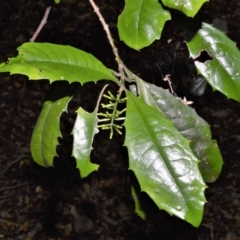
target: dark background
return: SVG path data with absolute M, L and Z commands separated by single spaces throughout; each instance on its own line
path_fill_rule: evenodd
M 190 72 L 181 72 L 181 66 L 189 62 L 187 50 L 183 42 L 183 32 L 175 22 L 167 22 L 160 41 L 155 41 L 152 46 L 138 51 L 132 50 L 119 41 L 116 25 L 117 17 L 123 9 L 125 1 L 96 1 L 109 26 L 124 63 L 135 73 L 145 80 L 163 86 L 161 74 L 155 65 L 159 59 L 163 60 L 163 75 L 166 71 L 173 72 L 171 61 L 175 61 L 176 65 L 173 83 L 179 96 L 186 96 L 193 100 L 195 109 L 211 126 L 213 137 L 218 141 L 224 160 L 223 170 L 219 179 L 206 190 L 206 197 L 208 201 L 205 206 L 205 212 L 201 226 L 197 229 L 178 219 L 158 210 L 149 202 L 150 215 L 145 223 L 134 214 L 134 205 L 130 196 L 127 154 L 126 149 L 122 146 L 124 139 L 118 136 L 109 142 L 107 132 L 101 132 L 95 137 L 92 161 L 101 164 L 99 172 L 91 174 L 87 179 L 81 180 L 74 161 L 70 156 L 71 148 L 71 137 L 68 130 L 74 119 L 74 111 L 79 104 L 89 111 L 93 110 L 99 93 L 104 83 L 95 84 L 91 83 L 80 88 L 79 93 L 69 107 L 69 113 L 62 116 L 64 140 L 60 140 L 58 152 L 61 157 L 55 159 L 55 168 L 45 169 L 38 166 L 32 161 L 29 150 L 31 134 L 41 108 L 42 102 L 50 86 L 49 81 L 28 81 L 25 76 L 4 74 L 0 74 L 0 116 L 1 120 L 0 131 L 0 239 L 126 239 L 221 240 L 240 240 L 240 191 L 239 187 L 240 153 L 239 147 L 240 141 L 240 105 L 208 87 L 204 95 L 200 97 L 192 96 L 189 92 L 189 87 L 195 76 Z M 36 41 L 70 45 L 91 53 L 108 67 L 117 70 L 113 55 L 102 27 L 87 0 L 65 0 L 52 8 L 47 22 Z M 31 38 L 51 1 L 9 0 L 1 3 L 0 12 L 0 61 L 16 55 L 16 48 Z M 228 36 L 240 46 L 240 5 L 238 1 L 210 0 L 210 3 L 205 3 L 195 20 L 211 23 L 216 17 L 226 20 L 229 32 Z M 168 39 L 173 39 L 171 44 L 166 43 Z M 180 44 L 180 48 L 176 49 L 176 44 Z M 165 70 L 165 65 L 171 67 Z M 176 53 L 176 60 L 172 57 Z

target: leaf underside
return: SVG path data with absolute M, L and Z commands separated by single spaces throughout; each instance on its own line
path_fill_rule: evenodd
M 90 54 L 70 46 L 65 46 L 47 43 L 38 43 L 32 42 L 30 43 L 25 43 L 18 48 L 19 53 L 17 57 L 13 58 L 10 58 L 8 62 L 0 64 L 0 72 L 9 72 L 12 74 L 18 73 L 27 75 L 32 80 L 50 79 L 50 82 L 61 80 L 66 80 L 70 83 L 75 82 L 79 82 L 83 84 L 90 81 L 95 81 L 103 79 L 114 80 L 112 81 L 118 82 L 117 78 L 113 75 L 112 71 L 105 67 L 100 61 Z
M 61 137 L 60 126 L 60 118 L 62 113 L 67 110 L 67 106 L 73 95 L 76 90 L 75 84 L 70 85 L 66 82 L 60 82 L 60 84 L 53 85 L 51 90 L 49 92 L 44 103 L 33 132 L 30 146 L 32 155 L 35 162 L 42 166 L 47 167 L 53 166 L 53 158 L 57 155 L 56 151 L 56 147 L 58 144 L 58 138 Z

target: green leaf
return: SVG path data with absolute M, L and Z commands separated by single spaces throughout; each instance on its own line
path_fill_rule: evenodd
M 140 201 L 137 193 L 134 187 L 132 185 L 131 188 L 131 192 L 133 199 L 135 203 L 135 212 L 144 220 L 146 220 L 146 213 L 142 210 Z
M 54 0 L 56 4 L 60 3 L 60 0 Z
M 96 164 L 91 163 L 90 158 L 90 156 L 92 148 L 92 144 L 94 136 L 99 131 L 97 127 L 98 122 L 97 111 L 98 113 L 99 104 L 100 100 L 107 85 L 105 85 L 99 95 L 98 101 L 95 109 L 91 114 L 80 107 L 76 112 L 77 112 L 77 117 L 72 131 L 73 137 L 73 145 L 72 156 L 74 156 L 76 160 L 78 170 L 79 168 L 81 175 L 82 179 L 83 178 L 87 176 L 92 172 L 98 169 L 98 165 Z
M 138 78 L 137 83 L 139 87 L 139 93 L 146 103 L 150 105 L 159 109 L 161 115 L 163 112 L 165 116 L 172 121 L 174 125 L 182 135 L 190 141 L 190 146 L 192 150 L 195 154 L 200 160 L 199 167 L 201 173 L 203 177 L 206 182 L 212 182 L 216 180 L 219 176 L 222 170 L 223 160 L 219 149 L 217 144 L 215 140 L 212 140 L 210 128 L 208 123 L 196 114 L 195 110 L 186 105 L 182 103 L 182 101 L 174 96 L 167 90 L 163 89 L 151 84 L 145 82 Z
M 56 151 L 56 147 L 58 144 L 58 137 L 61 137 L 60 126 L 60 117 L 63 112 L 67 110 L 67 106 L 72 97 L 73 93 L 76 91 L 76 87 L 74 84 L 70 85 L 66 82 L 61 82 L 61 84 L 54 87 L 49 92 L 43 105 L 42 110 L 38 118 L 36 125 L 35 125 L 31 141 L 31 150 L 32 156 L 35 162 L 42 166 L 46 167 L 53 166 L 53 158 L 57 155 Z
M 93 139 L 95 134 L 98 133 L 97 123 L 98 123 L 97 113 L 96 109 L 93 113 L 90 113 L 86 111 L 80 107 L 77 111 L 77 119 L 76 119 L 72 133 L 74 137 L 73 148 L 72 154 L 76 159 L 77 167 L 80 171 L 82 179 L 83 178 L 87 176 L 92 172 L 98 169 L 98 165 L 90 162 L 90 154 L 92 149 L 92 145 Z
M 195 153 L 201 158 L 201 162 L 199 164 L 199 168 L 201 173 L 203 177 L 206 182 L 214 182 L 219 176 L 222 170 L 223 161 L 222 156 L 217 143 L 216 140 L 213 140 L 208 142 L 208 144 L 203 144 L 202 151 Z M 201 149 L 201 146 L 194 145 L 194 143 L 192 144 L 192 148 Z
M 188 16 L 190 17 L 194 17 L 199 10 L 203 4 L 204 3 L 209 1 L 207 0 L 180 0 L 182 1 L 176 0 L 162 0 L 164 6 L 181 11 L 182 12 Z
M 224 94 L 229 98 L 231 98 L 237 101 L 240 101 L 240 53 L 236 46 L 236 44 L 227 37 L 224 33 L 208 24 L 204 23 L 199 31 L 195 35 L 187 45 L 190 52 L 190 56 L 194 59 L 198 57 L 202 51 L 206 51 L 213 59 L 207 61 L 203 63 L 201 62 L 195 61 L 195 64 L 199 73 L 205 77 L 214 90 L 218 90 Z
M 32 80 L 48 79 L 52 82 L 58 80 L 66 80 L 70 82 L 79 82 L 83 84 L 90 81 L 95 81 L 99 80 L 104 79 L 112 80 L 116 82 L 118 81 L 116 77 L 112 74 L 112 71 L 107 68 L 98 60 L 92 55 L 80 50 L 70 46 L 64 46 L 55 44 L 45 43 L 38 43 L 33 42 L 29 43 L 25 43 L 18 48 L 19 54 L 16 58 L 10 58 L 8 62 L 0 64 L 0 72 L 9 72 L 12 74 L 18 73 L 27 75 Z
M 166 10 L 164 10 L 157 0 L 126 0 L 126 4 L 124 10 L 121 14 L 118 19 L 118 27 L 120 39 L 123 41 L 130 47 L 137 50 L 150 45 L 153 41 L 160 38 L 162 30 L 166 21 L 170 19 L 170 13 Z
M 174 126 L 172 122 L 166 118 L 163 114 L 159 114 L 159 110 L 146 104 L 142 99 L 138 99 L 135 95 L 127 91 L 127 106 L 126 119 L 124 124 L 126 129 L 126 134 L 125 145 L 128 149 L 129 157 L 129 167 L 135 174 L 139 182 L 142 191 L 146 192 L 152 199 L 156 203 L 158 207 L 187 221 L 195 226 L 199 226 L 203 213 L 203 206 L 205 201 L 204 190 L 206 187 L 198 168 L 198 160 L 192 152 L 189 145 L 190 141 L 183 137 Z

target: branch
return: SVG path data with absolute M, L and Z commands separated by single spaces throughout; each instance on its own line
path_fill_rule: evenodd
M 34 42 L 36 38 L 45 24 L 47 23 L 47 19 L 50 11 L 51 9 L 51 5 L 49 8 L 48 6 L 45 12 L 44 16 L 41 22 L 38 27 L 33 36 L 30 40 L 30 42 Z
M 99 17 L 100 22 L 101 22 L 104 29 L 106 31 L 107 37 L 112 48 L 113 52 L 114 55 L 118 64 L 122 64 L 121 61 L 120 57 L 119 56 L 118 51 L 114 43 L 114 42 L 113 38 L 111 34 L 108 26 L 100 12 L 99 9 L 95 3 L 94 0 L 89 0 L 89 1 L 98 17 Z
M 114 43 L 114 41 L 108 26 L 99 10 L 98 6 L 95 4 L 94 0 L 89 0 L 89 1 L 98 17 L 107 35 L 108 40 L 112 48 L 115 59 L 118 64 L 119 72 L 119 74 L 115 74 L 115 75 L 120 77 L 120 83 L 124 83 L 125 80 L 131 81 L 130 77 L 134 76 L 127 68 L 122 61 L 118 53 L 118 49 L 116 47 Z

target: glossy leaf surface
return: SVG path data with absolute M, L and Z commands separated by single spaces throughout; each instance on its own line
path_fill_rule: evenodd
M 203 206 L 205 201 L 204 190 L 206 187 L 198 168 L 198 160 L 192 152 L 189 145 L 189 141 L 180 134 L 171 121 L 166 118 L 163 114 L 159 114 L 159 110 L 146 104 L 143 100 L 138 98 L 130 92 L 127 91 L 127 110 L 125 124 L 126 132 L 125 145 L 128 149 L 129 157 L 129 167 L 135 174 L 139 182 L 142 191 L 146 192 L 152 199 L 156 203 L 158 207 L 187 221 L 197 227 L 201 221 L 203 213 Z
M 194 153 L 200 161 L 199 168 L 203 177 L 206 182 L 212 182 L 216 180 L 219 176 L 222 170 L 223 160 L 219 149 L 216 141 L 211 139 L 211 132 L 208 123 L 199 116 L 197 114 L 194 109 L 191 108 L 185 104 L 179 99 L 172 95 L 169 91 L 156 86 L 145 82 L 140 79 L 136 82 L 138 83 L 140 95 L 149 105 L 155 107 L 169 119 L 173 122 L 174 125 L 182 135 L 190 141 L 190 147 Z
M 77 116 L 72 133 L 74 138 L 72 155 L 76 158 L 77 167 L 80 171 L 82 179 L 83 178 L 87 176 L 92 172 L 98 169 L 98 165 L 90 162 L 90 155 L 92 148 L 92 144 L 94 136 L 98 131 L 97 124 L 98 122 L 97 113 L 96 109 L 93 113 L 90 113 L 86 111 L 80 107 L 77 111 Z
M 81 175 L 82 179 L 83 178 L 87 176 L 92 172 L 98 169 L 99 165 L 95 164 L 90 161 L 90 157 L 94 135 L 98 133 L 99 131 L 97 126 L 98 122 L 98 118 L 97 115 L 99 107 L 99 104 L 102 97 L 104 91 L 108 85 L 105 85 L 99 95 L 97 103 L 95 109 L 91 114 L 80 107 L 76 112 L 77 112 L 77 117 L 72 131 L 73 137 L 73 145 L 72 156 L 74 156 L 76 160 L 78 170 L 79 168 Z
M 162 0 L 164 6 L 181 11 L 182 12 L 186 15 L 190 17 L 194 17 L 199 10 L 203 4 L 204 3 L 208 1 L 208 0 L 172 0 Z
M 123 41 L 130 47 L 137 50 L 150 45 L 153 41 L 160 38 L 162 30 L 166 21 L 170 19 L 170 13 L 162 8 L 162 7 L 157 0 L 125 0 L 126 4 L 124 10 L 121 14 L 118 19 L 118 28 L 120 39 Z
M 192 39 L 187 44 L 188 48 L 190 52 L 190 56 L 194 59 L 200 55 L 201 51 L 205 50 L 212 59 L 204 62 L 195 61 L 195 64 L 199 73 L 205 77 L 214 90 L 218 90 L 224 94 L 229 98 L 231 98 L 237 101 L 240 101 L 240 53 L 236 46 L 236 44 L 227 37 L 224 33 L 208 24 L 204 23 L 202 27 Z
M 9 72 L 12 74 L 18 73 L 27 75 L 30 79 L 35 80 L 48 79 L 52 82 L 58 80 L 66 80 L 70 82 L 79 82 L 83 84 L 90 81 L 95 81 L 103 79 L 118 81 L 117 79 L 108 68 L 107 68 L 98 60 L 90 54 L 70 46 L 64 46 L 55 44 L 45 43 L 38 43 L 32 42 L 30 43 L 25 43 L 18 48 L 19 53 L 17 57 L 8 59 L 10 60 L 6 63 L 2 63 L 0 66 L 0 72 Z
M 57 155 L 56 151 L 56 147 L 58 144 L 58 138 L 61 137 L 60 126 L 60 117 L 63 112 L 67 110 L 67 106 L 75 90 L 75 85 L 70 85 L 66 82 L 61 82 L 62 84 L 48 93 L 47 100 L 44 101 L 43 107 L 39 116 L 32 135 L 31 144 L 31 153 L 34 160 L 36 162 L 40 165 L 46 167 L 53 166 L 53 158 Z

